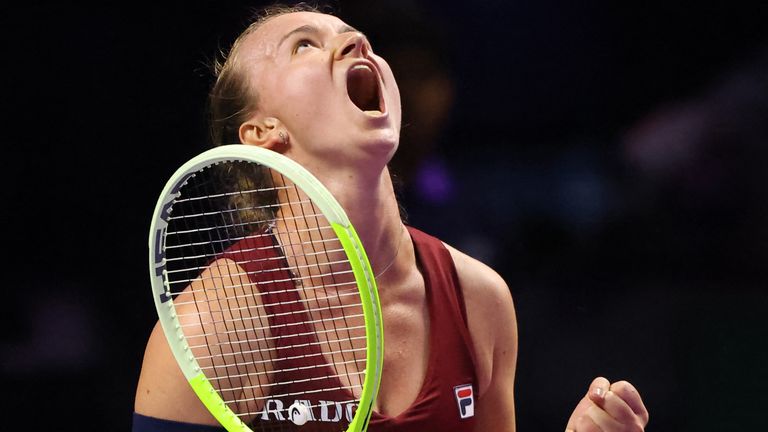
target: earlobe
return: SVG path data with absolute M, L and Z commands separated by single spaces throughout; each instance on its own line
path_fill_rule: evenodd
M 273 150 L 283 153 L 288 149 L 289 143 L 287 132 L 280 131 L 278 134 L 280 141 Z
M 268 118 L 263 121 L 259 121 L 255 119 L 247 121 L 240 126 L 239 131 L 239 136 L 240 140 L 243 144 L 259 146 L 265 148 L 281 153 L 286 152 L 288 145 L 288 136 L 280 121 L 274 118 Z

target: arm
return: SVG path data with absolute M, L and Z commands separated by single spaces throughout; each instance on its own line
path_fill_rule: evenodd
M 250 284 L 245 271 L 231 259 L 220 259 L 213 263 L 195 279 L 175 301 L 177 313 L 192 351 L 209 379 L 227 375 L 227 383 L 234 391 L 221 391 L 224 400 L 243 401 L 235 405 L 235 412 L 255 412 L 260 388 L 253 388 L 246 399 L 242 394 L 240 388 L 250 388 L 237 365 L 225 364 L 227 358 L 231 358 L 232 347 L 242 337 L 252 337 L 260 341 L 269 341 L 268 329 L 240 331 L 239 324 L 232 320 L 232 311 L 227 307 L 230 300 L 240 296 L 237 306 L 238 321 L 248 321 L 248 316 L 265 316 L 259 296 L 254 294 L 254 284 Z M 209 412 L 192 389 L 177 363 L 168 344 L 162 328 L 158 322 L 151 334 L 146 349 L 135 398 L 135 412 L 145 416 L 181 422 L 208 425 L 219 425 L 217 421 Z M 229 323 L 226 341 L 219 341 L 222 320 Z M 266 347 L 260 347 L 260 351 L 266 352 Z
M 456 266 L 465 300 L 470 331 L 473 341 L 477 363 L 478 389 L 479 398 L 475 414 L 477 431 L 494 431 L 515 432 L 514 382 L 516 366 L 518 341 L 516 315 L 512 298 L 508 286 L 496 272 L 480 262 L 448 246 Z
M 208 411 L 194 392 L 182 373 L 173 356 L 159 323 L 153 329 L 147 344 L 136 392 L 134 409 L 136 413 L 150 417 L 175 421 L 208 425 L 218 425 L 218 423 Z
M 476 411 L 477 431 L 491 430 L 509 432 L 515 432 L 514 382 L 516 366 L 518 334 L 514 305 L 507 285 L 498 274 L 480 262 L 448 246 L 456 266 L 465 299 L 469 323 L 476 355 L 480 397 Z M 612 384 L 604 378 L 598 378 L 593 381 L 590 389 L 574 410 L 567 425 L 567 432 L 584 432 L 643 431 L 648 422 L 648 413 L 637 390 L 629 382 L 621 381 Z

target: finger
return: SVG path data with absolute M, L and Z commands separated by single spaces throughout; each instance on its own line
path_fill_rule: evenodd
M 589 406 L 593 404 L 587 396 L 584 396 L 574 410 L 569 418 L 566 428 L 568 430 L 575 430 L 576 422 L 578 418 L 584 415 Z
M 604 397 L 610 387 L 610 382 L 606 378 L 602 377 L 596 377 L 591 384 L 587 395 L 589 399 L 599 406 L 602 407 L 604 401 Z
M 599 431 L 617 431 L 624 430 L 622 424 L 612 417 L 603 409 L 599 406 L 593 404 L 587 411 L 585 417 L 589 417 L 593 423 L 597 426 Z
M 589 415 L 585 415 L 577 419 L 576 423 L 576 427 L 575 432 L 602 432 L 601 428 L 597 425 Z
M 604 399 L 603 410 L 614 419 L 620 423 L 628 425 L 631 424 L 636 424 L 638 421 L 636 415 L 627 403 L 613 391 L 609 390 L 605 395 Z
M 647 425 L 649 418 L 649 414 L 647 409 L 645 406 L 639 393 L 633 385 L 626 381 L 619 381 L 610 386 L 610 390 L 623 400 L 638 417 L 643 421 L 643 425 Z

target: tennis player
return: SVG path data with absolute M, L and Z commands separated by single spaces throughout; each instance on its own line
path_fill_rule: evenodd
M 294 159 L 318 177 L 341 203 L 361 237 L 377 277 L 385 325 L 385 355 L 382 381 L 369 431 L 515 431 L 514 385 L 517 353 L 517 325 L 511 292 L 500 276 L 481 262 L 402 222 L 387 165 L 398 147 L 401 124 L 400 94 L 387 61 L 376 55 L 365 36 L 334 16 L 301 7 L 271 7 L 238 38 L 220 69 L 211 95 L 212 131 L 217 145 L 235 142 L 268 148 Z M 193 431 L 222 430 L 193 392 L 176 363 L 158 325 L 148 341 L 135 399 L 134 431 Z M 572 414 L 566 428 L 576 431 L 642 431 L 648 422 L 648 413 L 632 384 L 596 378 Z M 338 430 L 339 415 L 330 409 L 311 413 L 312 430 Z M 263 415 L 279 415 L 265 410 Z

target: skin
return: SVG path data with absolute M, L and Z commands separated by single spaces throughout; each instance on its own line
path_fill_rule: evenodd
M 299 162 L 323 182 L 344 207 L 360 235 L 376 274 L 386 266 L 398 250 L 394 262 L 378 281 L 385 323 L 385 365 L 376 411 L 393 417 L 407 409 L 416 398 L 427 370 L 429 324 L 424 281 L 416 265 L 414 247 L 402 224 L 387 165 L 399 144 L 401 114 L 399 90 L 388 63 L 374 53 L 365 36 L 332 15 L 302 12 L 273 17 L 246 39 L 235 57 L 259 98 L 259 110 L 240 127 L 241 143 L 273 149 Z M 517 325 L 513 301 L 508 286 L 494 270 L 448 245 L 463 291 L 477 362 L 478 391 L 477 430 L 515 431 L 514 384 L 517 353 Z M 145 415 L 192 423 L 216 424 L 186 383 L 178 369 L 159 326 L 155 327 L 148 342 L 137 390 L 135 411 Z M 599 377 L 573 412 L 566 428 L 573 431 L 642 431 L 649 417 L 635 388 L 623 381 L 612 384 Z M 350 101 L 346 87 L 348 70 L 355 64 L 367 64 L 379 76 L 382 112 L 363 112 Z M 235 264 L 221 266 L 223 271 L 240 272 Z

